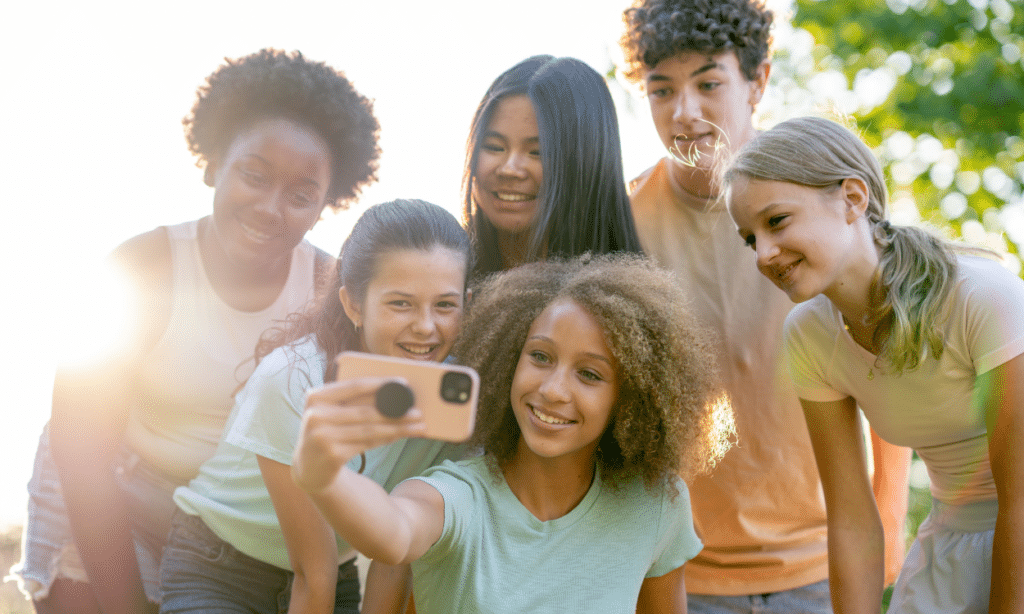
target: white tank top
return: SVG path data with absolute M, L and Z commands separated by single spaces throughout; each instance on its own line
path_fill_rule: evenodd
M 138 366 L 133 383 L 135 390 L 125 435 L 126 442 L 144 461 L 171 480 L 184 483 L 196 475 L 201 464 L 213 454 L 233 403 L 233 394 L 253 371 L 255 346 L 261 334 L 276 322 L 303 308 L 315 295 L 315 247 L 303 240 L 293 251 L 288 278 L 277 299 L 266 309 L 255 312 L 240 311 L 229 306 L 217 295 L 206 276 L 197 241 L 198 220 L 166 227 L 170 243 L 172 270 L 172 302 L 168 326 L 157 344 Z

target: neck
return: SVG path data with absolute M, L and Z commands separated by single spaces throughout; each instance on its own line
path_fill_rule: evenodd
M 564 516 L 573 510 L 587 494 L 595 477 L 595 458 L 592 450 L 580 451 L 585 453 L 556 458 L 540 457 L 530 451 L 521 437 L 512 459 L 501 468 L 510 488 L 519 501 L 539 520 L 546 521 Z
M 831 287 L 823 292 L 841 313 L 852 336 L 863 347 L 877 354 L 877 349 L 874 343 L 875 331 L 879 324 L 876 314 L 881 300 L 874 285 L 879 263 L 878 252 L 872 241 L 868 238 L 869 244 L 856 251 L 861 256 L 851 258 L 842 274 Z
M 272 263 L 241 263 L 234 260 L 225 252 L 215 234 L 208 217 L 200 221 L 198 232 L 198 240 L 202 263 L 208 279 L 215 292 L 230 306 L 241 311 L 260 311 L 274 302 L 287 280 L 291 264 L 291 254 Z
M 530 235 L 529 231 L 517 233 L 509 233 L 498 231 L 497 233 L 498 251 L 501 261 L 502 270 L 507 270 L 526 263 L 528 259 L 530 239 Z

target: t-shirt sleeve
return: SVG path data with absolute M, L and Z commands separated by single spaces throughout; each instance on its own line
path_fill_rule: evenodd
M 838 390 L 828 383 L 823 367 L 823 362 L 831 352 L 823 347 L 818 347 L 823 339 L 829 338 L 818 315 L 810 308 L 814 301 L 800 304 L 790 312 L 785 321 L 784 328 L 784 351 L 791 379 L 798 397 L 805 400 L 817 402 L 831 402 L 845 399 L 848 395 Z
M 963 299 L 964 303 L 967 341 L 976 374 L 982 374 L 1024 353 L 1024 281 L 997 264 L 985 262 L 989 266 L 973 267 L 964 274 Z
M 424 474 L 410 479 L 422 481 L 436 489 L 441 495 L 444 501 L 444 521 L 441 536 L 424 554 L 418 561 L 425 563 L 442 558 L 462 541 L 466 533 L 474 510 L 479 507 L 472 483 L 463 466 L 447 459 L 441 464 L 427 469 Z
M 308 362 L 300 357 L 291 365 L 283 352 L 275 351 L 259 365 L 236 400 L 238 414 L 224 437 L 228 443 L 283 464 L 290 465 L 297 441 L 304 407 L 304 394 L 312 385 Z
M 661 529 L 655 551 L 655 558 L 645 577 L 659 577 L 679 568 L 698 554 L 703 546 L 694 529 L 689 494 L 685 483 L 676 477 L 675 484 L 679 494 L 674 499 L 669 491 L 662 494 L 661 516 L 659 525 Z

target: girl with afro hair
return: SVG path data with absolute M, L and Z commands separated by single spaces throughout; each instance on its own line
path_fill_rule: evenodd
M 155 229 L 132 238 L 115 249 L 108 264 L 124 282 L 129 310 L 118 331 L 126 339 L 114 350 L 86 363 L 61 366 L 55 381 L 51 420 L 40 441 L 30 493 L 23 561 L 15 571 L 39 612 L 154 612 L 159 598 L 157 568 L 174 505 L 171 495 L 175 487 L 187 483 L 216 448 L 235 391 L 253 370 L 253 350 L 263 330 L 299 309 L 314 295 L 316 283 L 331 259 L 303 239 L 325 207 L 340 208 L 376 177 L 378 125 L 370 104 L 339 71 L 301 55 L 266 49 L 220 65 L 198 90 L 194 106 L 183 122 L 188 145 L 213 192 L 212 213 L 200 219 Z M 108 302 L 109 295 L 76 298 Z
M 681 581 L 683 565 L 702 548 L 693 528 L 687 489 L 681 478 L 708 470 L 727 449 L 732 428 L 731 412 L 720 394 L 709 341 L 688 313 L 685 298 L 669 274 L 639 256 L 620 254 L 531 263 L 487 279 L 478 290 L 453 354 L 458 361 L 479 370 L 482 385 L 474 440 L 484 455 L 457 462 L 447 462 L 399 485 L 390 494 L 344 465 L 368 448 L 422 432 L 424 418 L 415 408 L 400 420 L 383 417 L 365 400 L 384 379 L 341 380 L 310 392 L 292 474 L 339 534 L 367 556 L 391 564 L 412 562 L 415 610 L 421 614 L 444 612 L 685 612 L 685 594 Z

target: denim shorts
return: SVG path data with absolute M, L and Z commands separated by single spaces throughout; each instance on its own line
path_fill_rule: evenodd
M 162 598 L 160 614 L 198 613 L 285 614 L 288 609 L 293 573 L 253 558 L 241 552 L 215 535 L 198 516 L 191 516 L 179 510 L 175 515 L 161 567 Z M 353 558 L 339 566 L 335 597 L 334 614 L 358 614 L 359 598 L 358 572 Z
M 27 597 L 37 601 L 47 597 L 55 579 L 62 578 L 83 582 L 89 582 L 73 540 L 55 463 L 51 455 L 47 424 L 39 440 L 32 476 L 28 484 L 29 498 L 27 519 L 22 544 L 22 560 L 11 569 L 11 574 Z M 165 478 L 143 464 L 135 454 L 125 451 L 112 469 L 126 497 L 133 526 L 132 530 L 139 567 L 146 593 L 151 601 L 159 602 L 159 578 L 158 567 L 174 507 L 172 493 L 178 484 Z
M 739 596 L 727 596 L 687 594 L 687 610 L 690 614 L 831 614 L 832 610 L 831 606 L 828 579 L 802 587 L 773 593 Z

